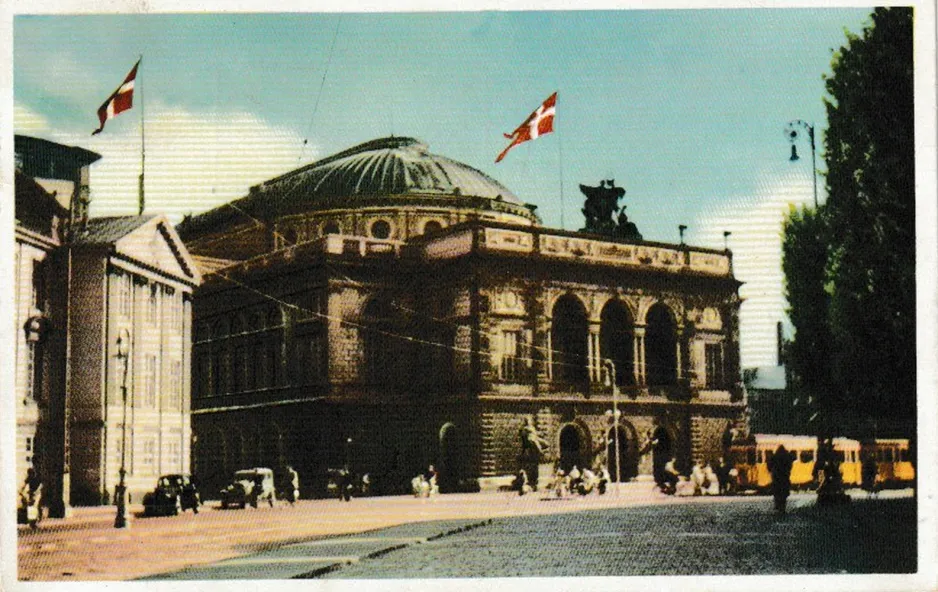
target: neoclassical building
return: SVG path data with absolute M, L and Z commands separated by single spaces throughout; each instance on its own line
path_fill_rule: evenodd
M 738 289 L 729 252 L 648 242 L 633 243 L 543 227 L 534 210 L 498 182 L 469 166 L 429 152 L 427 146 L 411 138 L 385 138 L 362 144 L 254 187 L 246 197 L 184 221 L 177 230 L 204 275 L 193 301 L 193 470 L 211 489 L 240 467 L 293 465 L 301 475 L 307 494 L 318 493 L 327 469 L 349 464 L 355 472 L 370 473 L 378 490 L 397 491 L 416 473 L 435 464 L 443 491 L 486 487 L 520 468 L 523 428 L 530 423 L 545 445 L 539 460 L 543 468 L 608 465 L 624 479 L 652 474 L 654 462 L 673 456 L 686 465 L 695 457 L 717 457 L 730 427 L 745 429 L 745 405 L 738 368 Z M 615 366 L 614 385 L 607 371 L 606 358 Z M 613 418 L 614 397 L 621 415 Z
M 21 484 L 28 469 L 36 469 L 43 483 L 43 500 L 50 516 L 66 516 L 71 505 L 94 505 L 110 502 L 123 464 L 132 501 L 139 502 L 162 473 L 188 472 L 190 459 L 189 372 L 191 365 L 191 295 L 200 275 L 170 221 L 163 215 L 88 217 L 91 194 L 90 166 L 100 158 L 96 152 L 18 134 L 15 138 L 15 279 L 13 287 L 15 342 L 9 345 L 15 361 L 15 392 L 17 432 L 16 480 Z

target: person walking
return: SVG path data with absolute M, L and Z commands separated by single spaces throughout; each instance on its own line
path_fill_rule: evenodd
M 771 487 L 774 500 L 774 509 L 776 514 L 784 515 L 786 510 L 787 499 L 790 493 L 791 483 L 790 479 L 793 462 L 792 455 L 781 443 L 768 461 L 768 466 L 772 479 Z

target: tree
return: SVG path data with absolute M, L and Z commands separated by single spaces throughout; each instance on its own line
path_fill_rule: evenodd
M 829 320 L 831 296 L 828 292 L 826 271 L 829 240 L 826 223 L 820 212 L 811 208 L 797 209 L 793 207 L 784 223 L 783 254 L 782 266 L 786 281 L 785 293 L 789 303 L 789 317 L 795 329 L 795 338 L 786 345 L 785 360 L 791 375 L 791 382 L 786 388 L 800 394 L 799 399 L 816 401 L 822 417 L 826 418 L 844 413 L 843 401 L 833 385 L 829 355 L 833 341 L 832 329 Z M 827 428 L 816 423 L 810 428 L 822 431 Z
M 794 374 L 819 388 L 829 376 L 831 389 L 822 389 L 823 407 L 834 407 L 849 401 L 849 410 L 862 423 L 908 434 L 915 426 L 915 274 L 914 109 L 911 7 L 876 8 L 861 35 L 847 34 L 847 44 L 834 53 L 830 75 L 826 76 L 828 128 L 824 141 L 828 201 L 817 211 L 792 215 L 786 224 L 786 278 L 796 333 L 792 361 Z M 813 367 L 809 361 L 811 351 L 829 364 L 828 368 Z M 825 262 L 823 274 L 807 260 L 813 255 Z

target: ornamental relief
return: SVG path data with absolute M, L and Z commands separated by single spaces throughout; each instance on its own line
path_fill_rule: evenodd
M 526 310 L 524 299 L 516 290 L 507 289 L 497 291 L 493 294 L 492 303 L 492 312 L 498 314 L 524 314 Z

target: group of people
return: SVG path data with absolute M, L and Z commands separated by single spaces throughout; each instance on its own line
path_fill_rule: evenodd
M 433 465 L 430 465 L 426 473 L 419 474 L 413 478 L 411 482 L 412 492 L 414 497 L 423 498 L 427 498 L 434 497 L 439 494 L 438 479 L 438 473 Z
M 595 471 L 585 468 L 581 471 L 575 464 L 569 471 L 565 473 L 558 465 L 556 470 L 551 488 L 557 497 L 562 497 L 573 494 L 586 495 L 595 491 L 599 495 L 605 494 L 611 479 L 606 467 L 600 467 Z
M 656 484 L 662 492 L 671 495 L 685 494 L 690 495 L 726 495 L 735 492 L 736 474 L 736 469 L 722 458 L 715 462 L 695 461 L 689 475 L 685 476 L 680 474 L 675 465 L 676 459 L 672 456 L 656 476 Z

